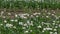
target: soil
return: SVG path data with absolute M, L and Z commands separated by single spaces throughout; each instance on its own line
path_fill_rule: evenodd
M 21 9 L 0 9 L 0 17 L 5 16 L 10 18 L 14 18 L 15 17 L 15 14 L 23 14 L 23 13 L 26 13 L 24 10 L 21 10 Z M 44 12 L 47 11 L 46 14 L 47 12 L 51 12 L 51 13 L 55 12 L 56 15 L 60 16 L 60 9 L 55 9 L 55 10 L 52 10 L 52 9 L 39 9 L 39 10 L 36 10 L 36 9 L 35 10 L 31 10 L 31 14 L 37 12 L 39 13 L 39 12 Z M 1 13 L 3 11 L 4 13 L 2 14 L 2 16 L 1 16 Z M 11 15 L 8 15 L 8 13 L 11 13 Z M 30 12 L 28 11 L 28 12 Z M 30 13 L 29 13 L 30 14 Z

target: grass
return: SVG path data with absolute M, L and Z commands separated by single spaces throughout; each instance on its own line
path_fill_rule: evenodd
M 15 15 L 14 13 L 14 17 L 15 16 L 12 20 L 12 18 L 7 18 L 8 16 L 4 18 L 1 18 L 5 16 L 0 17 L 0 34 L 38 34 L 36 33 L 41 34 L 52 34 L 50 33 L 55 34 L 60 34 L 59 31 L 60 33 L 60 14 L 59 17 L 56 13 L 56 11 L 52 10 L 49 12 L 49 10 L 47 11 L 44 9 L 39 12 L 37 12 L 29 14 L 23 13 L 25 14 L 22 13 L 21 15 L 20 13 Z M 53 12 L 52 13 L 52 11 L 53 11 Z M 4 13 L 5 15 L 5 12 Z M 20 14 L 20 15 L 19 16 L 19 14 Z
M 44 0 L 44 2 L 42 1 L 38 2 L 40 1 L 35 1 L 33 0 L 29 1 L 25 0 L 27 1 L 23 0 L 21 1 L 15 0 L 17 1 L 11 0 L 6 1 L 8 0 L 0 0 L 0 9 L 4 9 L 2 10 L 0 10 L 0 34 L 60 34 L 60 2 L 52 0 L 53 1 Z M 10 9 L 10 10 L 9 11 L 9 9 Z M 54 9 L 56 10 L 53 10 Z M 22 10 L 22 11 L 21 12 L 21 10 Z
M 32 9 L 39 8 L 52 8 L 53 9 L 60 8 L 60 2 L 52 0 L 51 1 L 45 0 L 43 1 L 45 2 L 41 1 L 33 1 L 35 0 L 29 1 L 23 1 L 25 0 L 20 1 L 16 0 L 17 1 L 13 0 L 9 1 L 10 0 L 6 1 L 8 0 L 3 1 L 5 0 L 0 0 L 0 8 L 8 8 L 6 9 L 11 8 L 11 9 L 13 8 L 17 9 L 16 8 L 20 9 L 27 8 L 34 8 Z

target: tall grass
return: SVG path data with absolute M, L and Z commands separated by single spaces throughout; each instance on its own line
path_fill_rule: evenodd
M 55 9 L 56 8 L 60 8 L 60 2 L 59 2 L 55 0 L 50 0 L 52 1 L 48 0 L 40 0 L 42 1 L 37 0 L 39 1 L 33 0 L 28 1 L 30 0 L 0 0 L 0 8 L 17 8 L 21 9 L 24 8 L 34 8 L 32 9 L 39 8 L 51 8 Z

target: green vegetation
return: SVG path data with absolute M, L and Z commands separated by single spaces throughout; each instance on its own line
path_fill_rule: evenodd
M 3 9 L 1 10 L 0 11 L 0 34 L 60 34 L 60 2 L 56 0 L 50 0 L 52 1 L 48 0 L 40 0 L 42 1 L 38 0 L 40 1 L 34 0 L 29 0 L 31 1 L 27 0 L 0 0 L 0 9 Z M 9 11 L 9 9 L 10 9 L 10 10 Z M 56 10 L 53 10 L 54 9 Z M 22 11 L 21 12 L 21 10 L 22 10 Z
M 38 33 L 38 34 L 51 34 L 52 33 L 52 34 L 60 34 L 60 16 L 54 15 L 54 14 L 52 14 L 52 13 L 50 14 L 50 13 L 45 13 L 45 15 L 44 15 L 44 12 L 41 12 L 41 13 L 34 13 L 32 15 L 29 15 L 29 14 L 25 14 L 26 15 L 23 14 L 19 16 L 19 15 L 16 14 L 17 16 L 16 15 L 14 19 L 6 18 L 4 20 L 3 18 L 0 18 L 0 34 L 37 34 Z M 23 16 L 24 15 L 24 16 Z
M 34 8 L 32 9 L 39 8 L 52 8 L 53 9 L 60 8 L 60 2 L 55 0 L 50 0 L 52 1 L 46 0 L 37 1 L 31 0 L 29 1 L 25 0 L 27 1 L 23 0 L 21 1 L 15 0 L 17 1 L 13 0 L 7 0 L 9 1 L 5 0 L 0 0 L 0 8 L 20 8 L 18 9 L 26 8 Z

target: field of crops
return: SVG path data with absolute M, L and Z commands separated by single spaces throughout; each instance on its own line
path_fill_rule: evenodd
M 37 0 L 39 1 L 35 0 L 0 0 L 0 34 L 60 34 L 60 1 L 58 0 Z

